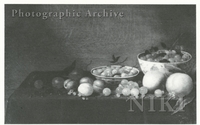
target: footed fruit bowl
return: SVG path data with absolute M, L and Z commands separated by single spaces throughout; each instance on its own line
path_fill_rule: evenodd
M 187 65 L 188 63 L 192 58 L 191 54 L 187 53 L 189 52 L 182 51 L 178 53 L 174 50 L 159 50 L 156 52 L 150 53 L 146 53 L 144 52 L 137 55 L 137 58 L 141 69 L 144 74 L 154 68 L 161 69 L 161 68 L 165 68 L 170 71 L 170 70 L 174 70 L 187 71 Z
M 137 68 L 129 66 L 113 65 L 109 65 L 111 66 L 102 66 L 96 67 L 92 69 L 91 70 L 91 74 L 95 76 L 96 78 L 97 79 L 105 81 L 107 83 L 114 83 L 118 84 L 124 79 L 131 80 L 138 75 L 139 71 Z

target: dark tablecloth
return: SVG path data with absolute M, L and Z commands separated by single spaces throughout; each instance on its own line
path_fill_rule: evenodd
M 53 77 L 60 76 L 62 72 L 52 71 L 50 72 L 33 72 L 30 74 L 28 76 L 20 86 L 11 96 L 8 101 L 6 113 L 5 123 L 15 123 L 20 124 L 24 123 L 28 124 L 35 123 L 95 123 L 125 123 L 123 124 L 132 123 L 136 123 L 140 124 L 147 123 L 162 124 L 169 123 L 167 124 L 186 123 L 196 123 L 196 112 L 194 106 L 194 101 L 186 106 L 182 112 L 179 112 L 173 115 L 172 116 L 165 104 L 165 111 L 161 111 L 161 99 L 157 98 L 154 99 L 154 107 L 155 111 L 150 113 L 150 101 L 147 97 L 143 101 L 143 111 L 131 100 L 127 100 L 126 96 L 118 98 L 114 96 L 105 97 L 100 95 L 95 95 L 91 96 L 88 100 L 83 100 L 77 96 L 68 95 L 65 89 L 60 89 L 62 90 L 51 89 L 51 87 L 47 85 L 45 91 L 41 90 L 38 90 L 33 87 L 33 82 L 37 79 L 41 79 L 51 86 L 51 81 Z M 170 100 L 169 102 L 173 107 L 177 100 Z M 142 104 L 142 100 L 138 99 L 139 104 Z

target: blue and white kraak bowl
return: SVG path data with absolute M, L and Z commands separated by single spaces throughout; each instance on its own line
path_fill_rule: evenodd
M 188 63 L 192 58 L 191 54 L 187 53 L 189 52 L 181 51 L 181 53 L 186 54 L 189 58 L 188 60 L 179 62 L 172 62 L 174 63 L 168 62 L 170 63 L 166 62 L 167 63 L 163 62 L 152 62 L 140 59 L 141 56 L 144 55 L 144 52 L 137 55 L 137 58 L 141 69 L 144 74 L 149 71 L 153 69 L 153 68 L 162 69 L 160 68 L 165 68 L 172 71 L 173 70 L 178 71 L 178 70 L 182 71 L 187 72 L 188 64 Z M 165 51 L 163 50 L 158 50 L 161 51 Z

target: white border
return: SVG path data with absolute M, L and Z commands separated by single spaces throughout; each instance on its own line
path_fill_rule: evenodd
M 2 72 L 1 75 L 1 82 L 0 87 L 2 90 L 0 95 L 3 100 L 1 104 L 1 110 L 0 117 L 1 115 L 0 123 L 3 124 L 4 124 L 5 115 L 4 111 L 5 95 L 5 88 L 4 83 L 5 85 L 4 78 L 4 64 L 5 60 L 4 56 L 5 52 L 4 47 L 5 49 L 4 41 L 5 43 L 5 34 L 4 32 L 5 28 L 5 24 L 4 19 L 5 21 L 4 14 L 4 4 L 196 4 L 196 43 L 197 47 L 196 52 L 196 56 L 197 62 L 195 63 L 200 64 L 199 59 L 199 51 L 200 53 L 199 46 L 199 41 L 200 41 L 198 36 L 199 32 L 199 15 L 200 11 L 199 6 L 200 6 L 198 0 L 169 0 L 165 1 L 155 0 L 148 1 L 150 0 L 124 0 L 120 2 L 115 0 L 103 0 L 99 1 L 89 0 L 72 0 L 68 1 L 56 0 L 50 0 L 46 1 L 36 0 L 29 2 L 26 0 L 22 0 L 18 1 L 14 0 L 3 0 L 5 1 L 2 1 L 0 12 L 1 12 L 0 18 L 1 16 L 1 28 L 0 26 L 1 32 L 1 37 L 0 48 L 1 52 L 0 55 L 2 62 L 0 67 Z M 199 67 L 197 64 L 197 96 L 198 98 L 199 96 L 199 92 L 198 90 L 200 90 L 198 83 L 199 81 L 198 74 L 199 76 Z M 198 119 L 199 109 L 198 105 L 200 104 L 199 101 L 199 99 L 197 98 L 197 121 L 198 124 Z

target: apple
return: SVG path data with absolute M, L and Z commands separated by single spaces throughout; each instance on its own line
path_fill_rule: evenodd
M 93 82 L 93 86 L 94 92 L 99 93 L 101 93 L 104 88 L 104 81 L 102 80 L 96 80 Z

